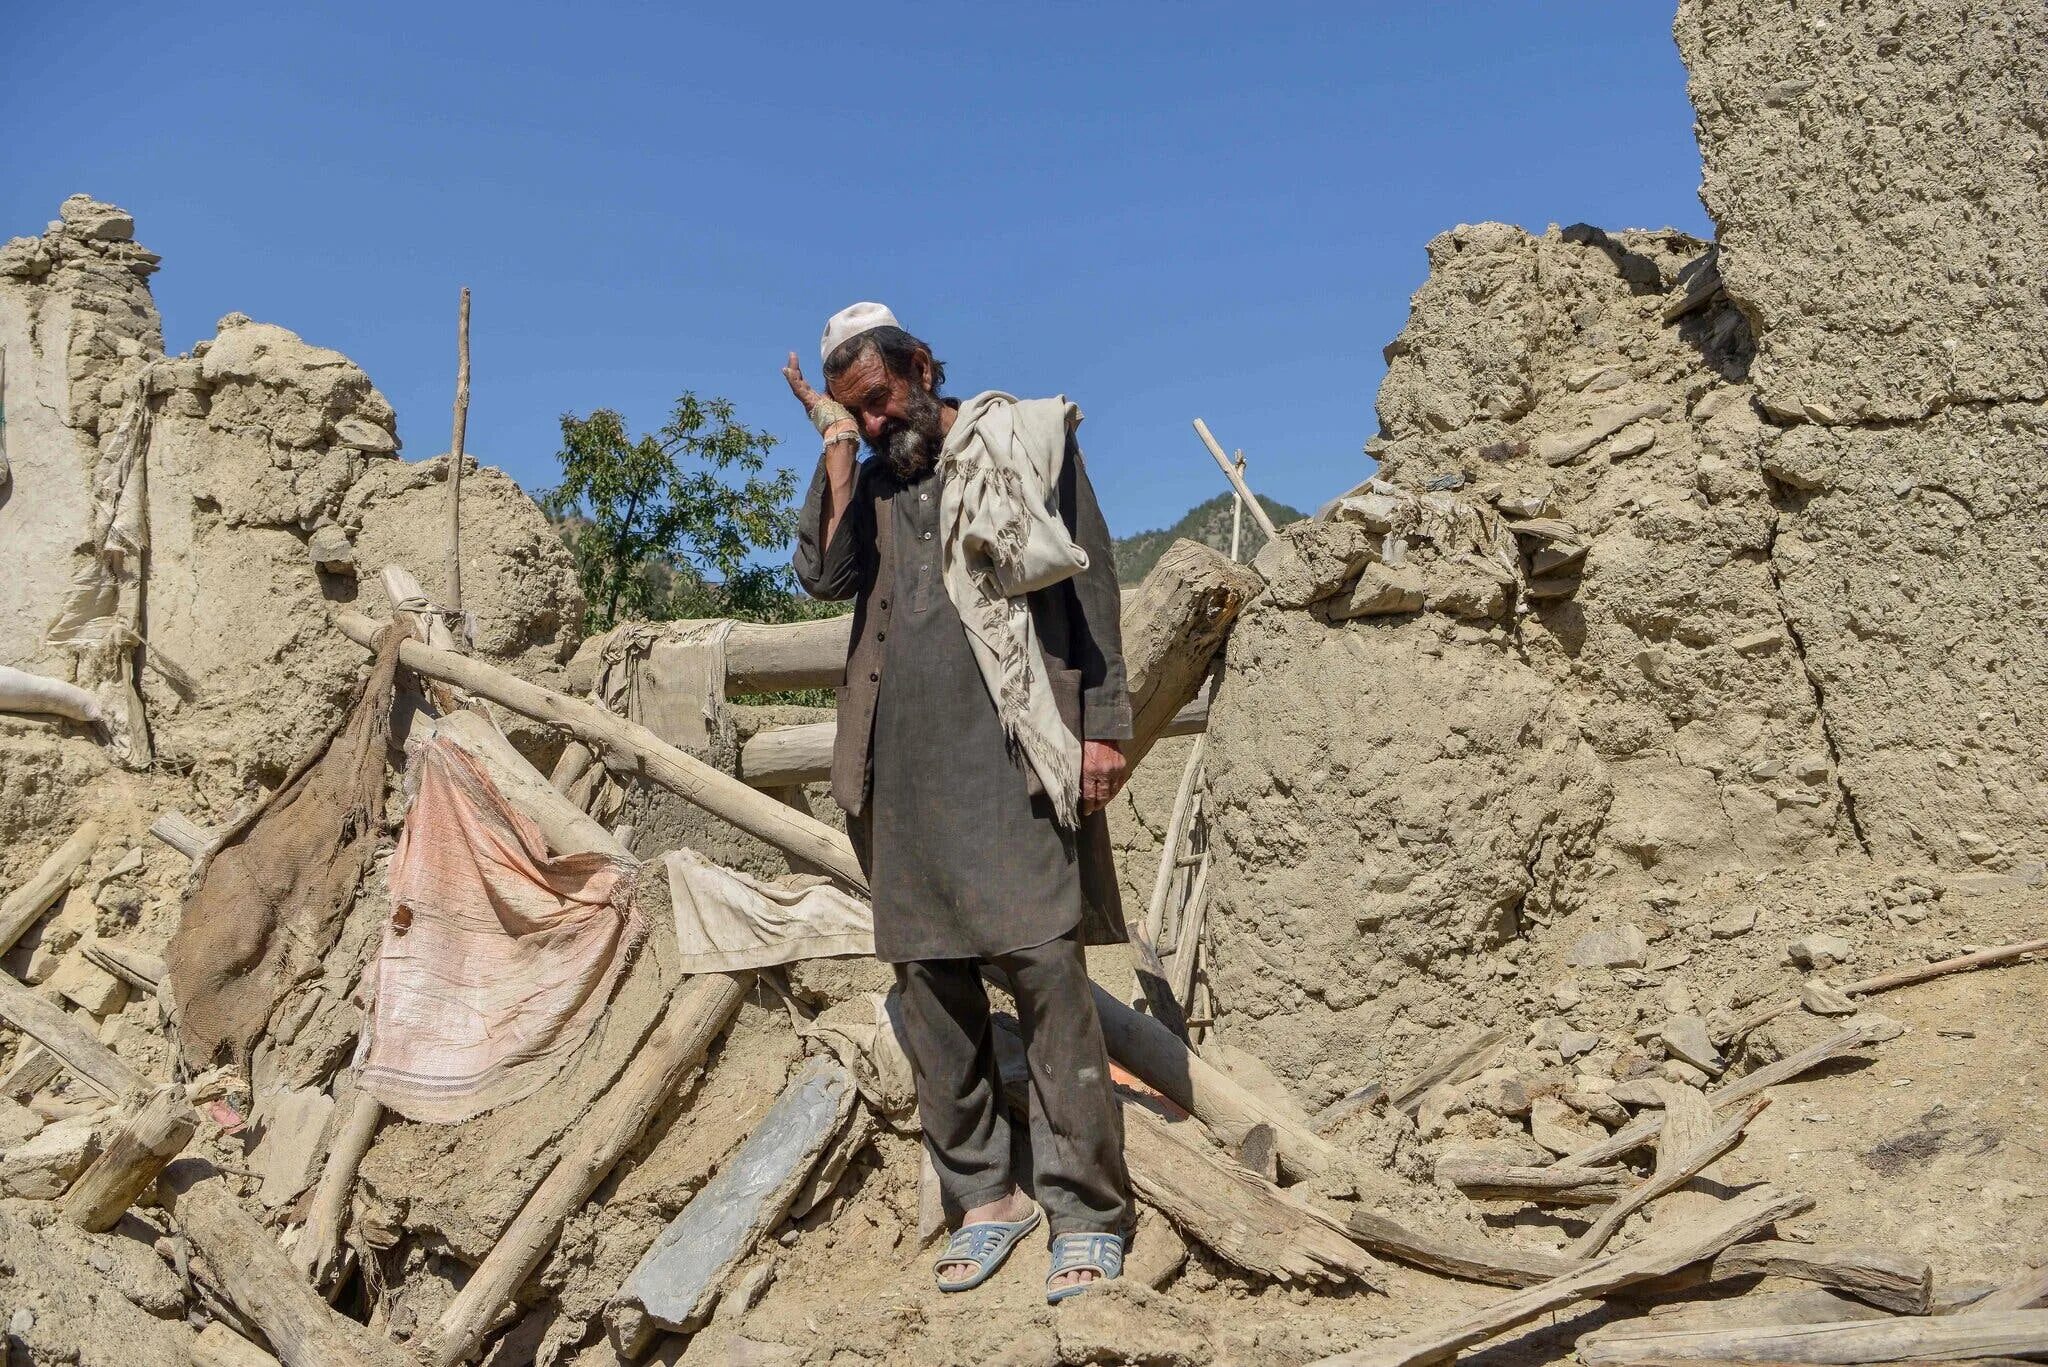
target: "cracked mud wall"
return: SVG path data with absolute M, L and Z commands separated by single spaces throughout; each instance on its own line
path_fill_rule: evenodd
M 2048 495 L 2048 147 L 2048 9 L 2031 0 L 1835 6 L 1684 0 L 1675 33 L 1689 68 L 1704 168 L 1703 198 L 1719 227 L 1721 275 L 1759 340 L 1753 375 L 1769 423 L 1754 438 L 1781 520 L 1772 556 L 1791 628 L 1797 633 L 1871 851 L 1880 858 L 1999 868 L 2042 850 L 2048 791 L 2048 614 L 2039 585 L 2048 557 L 2041 532 Z
M 1379 395 L 1381 479 L 1557 526 L 1574 546 L 1525 554 L 1518 601 L 1492 624 L 1427 606 L 1346 620 L 1322 608 L 1257 603 L 1235 635 L 1209 742 L 1218 797 L 1216 978 L 1225 1037 L 1260 1052 L 1312 1104 L 1368 1077 L 1400 1076 L 1445 1025 L 1544 1006 L 1516 968 L 1548 961 L 1555 920 L 1652 915 L 1710 884 L 1723 889 L 1814 865 L 2012 870 L 2041 855 L 2048 821 L 2048 543 L 2048 441 L 2043 130 L 2048 128 L 2048 11 L 2034 5 L 1825 6 L 1686 0 L 1676 28 L 1692 77 L 1715 244 L 1675 232 L 1461 226 L 1439 237 Z

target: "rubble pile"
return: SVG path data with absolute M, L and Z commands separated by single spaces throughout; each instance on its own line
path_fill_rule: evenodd
M 1438 237 L 1380 393 L 1374 469 L 1333 473 L 1329 503 L 1264 543 L 1249 567 L 1181 541 L 1124 601 L 1141 768 L 1112 812 L 1133 942 L 1092 956 L 1140 1213 L 1124 1278 L 1052 1309 L 1026 1260 L 971 1296 L 940 1296 L 926 1271 L 942 1223 L 882 968 L 864 957 L 691 961 L 679 848 L 779 897 L 866 891 L 821 780 L 834 714 L 743 700 L 831 681 L 845 625 L 638 624 L 587 642 L 570 560 L 536 506 L 495 469 L 462 479 L 463 612 L 441 610 L 448 459 L 404 460 L 392 407 L 348 358 L 234 313 L 187 355 L 167 356 L 130 215 L 77 195 L 45 233 L 0 247 L 0 547 L 0 947 L 0 1325 L 10 1362 L 376 1364 L 1431 1363 L 1509 1333 L 1517 1359 L 1877 1361 L 2048 1353 L 2039 953 L 2048 952 L 2048 601 L 2042 597 L 2048 216 L 2042 146 L 2048 22 L 2036 4 L 1935 1 L 1818 13 L 1764 0 L 1681 0 L 1714 242 L 1671 231 L 1461 225 Z M 523 948 L 502 973 L 541 972 L 554 1012 L 513 1049 L 433 994 L 450 907 L 576 914 L 574 956 Z M 1006 1027 L 995 1052 L 1021 1091 L 1023 1055 Z M 234 1031 L 205 1027 L 214 997 L 234 998 Z M 347 816 L 293 824 L 318 799 Z

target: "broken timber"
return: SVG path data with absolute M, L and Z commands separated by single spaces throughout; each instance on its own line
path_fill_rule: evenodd
M 1518 1200 L 1558 1206 L 1604 1205 L 1621 1198 L 1637 1183 L 1633 1174 L 1622 1168 L 1548 1165 L 1543 1167 L 1512 1165 L 1478 1158 L 1449 1155 L 1437 1161 L 1434 1171 L 1437 1177 L 1452 1184 L 1471 1200 Z
M 211 1163 L 186 1157 L 165 1168 L 158 1186 L 166 1210 L 219 1278 L 218 1291 L 266 1338 L 284 1367 L 409 1367 L 401 1350 L 331 1310 L 296 1274 L 270 1232 L 244 1210 Z
M 1812 1208 L 1811 1198 L 1761 1185 L 1727 1202 L 1683 1236 L 1655 1240 L 1596 1258 L 1555 1279 L 1542 1282 L 1448 1324 L 1319 1361 L 1313 1367 L 1414 1367 L 1439 1360 L 1550 1311 L 1585 1300 L 1602 1297 L 1631 1284 L 1667 1275 L 1692 1264 L 1711 1259 L 1730 1246 L 1752 1236 L 1780 1220 Z
M 62 1207 L 66 1216 L 88 1232 L 102 1232 L 113 1227 L 171 1160 L 181 1153 L 196 1132 L 197 1118 L 182 1087 L 166 1084 L 132 1095 L 122 1107 L 121 1122 L 104 1150 L 64 1197 Z
M 640 1306 L 654 1323 L 670 1330 L 692 1332 L 707 1322 L 728 1279 L 762 1239 L 779 1224 L 822 1155 L 848 1121 L 858 1095 L 849 1073 L 836 1063 L 814 1058 L 795 1076 L 742 1145 L 659 1235 L 620 1291 L 622 1301 Z
M 1583 1259 L 1598 1254 L 1628 1216 L 1661 1195 L 1676 1190 L 1739 1143 L 1749 1122 L 1771 1103 L 1769 1097 L 1757 1096 L 1687 1152 L 1671 1155 L 1671 1162 L 1662 1161 L 1668 1156 L 1660 1147 L 1659 1164 L 1654 1175 L 1609 1207 L 1571 1247 L 1571 1255 Z
M 1849 1364 L 2038 1355 L 2048 1352 L 2048 1310 L 1975 1312 L 1942 1317 L 1676 1331 L 1607 1337 L 1581 1345 L 1578 1356 L 1586 1364 L 1632 1364 L 1691 1361 Z
M 80 825 L 68 840 L 41 863 L 25 883 L 0 902 L 0 954 L 9 951 L 68 887 L 77 870 L 91 858 L 101 835 L 101 828 L 97 822 L 89 820 Z
M 1760 1240 L 1734 1246 L 1707 1265 L 1640 1288 L 1648 1294 L 1670 1294 L 1705 1283 L 1759 1276 L 1770 1276 L 1807 1281 L 1898 1314 L 1925 1315 L 1933 1305 L 1933 1272 L 1928 1260 L 1889 1250 Z

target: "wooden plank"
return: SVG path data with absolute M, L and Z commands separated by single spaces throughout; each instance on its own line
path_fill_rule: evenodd
M 1682 1151 L 1670 1143 L 1670 1135 L 1661 1149 L 1658 1170 L 1647 1180 L 1602 1213 L 1570 1249 L 1571 1256 L 1584 1259 L 1598 1254 L 1628 1216 L 1659 1196 L 1677 1189 L 1739 1143 L 1748 1124 L 1771 1103 L 1769 1096 L 1754 1097 L 1702 1141 Z M 1683 1154 L 1668 1164 L 1663 1161 L 1665 1153 Z
M 1528 1288 L 1449 1323 L 1319 1361 L 1314 1367 L 1413 1367 L 1437 1361 L 1543 1314 L 1716 1257 L 1725 1248 L 1752 1237 L 1775 1222 L 1812 1208 L 1810 1198 L 1760 1185 L 1724 1204 L 1684 1235 L 1641 1244 L 1590 1261 L 1563 1275 Z
M 1125 1155 L 1134 1191 L 1190 1238 L 1196 1239 L 1227 1261 L 1255 1275 L 1292 1283 L 1385 1285 L 1377 1262 L 1350 1237 L 1343 1226 L 1217 1151 L 1194 1120 L 1169 1122 L 1139 1103 L 1124 1105 Z
M 366 1092 L 358 1091 L 328 1152 L 309 1212 L 292 1254 L 300 1270 L 315 1287 L 325 1287 L 336 1270 L 358 1169 L 369 1149 L 384 1113 L 381 1103 Z
M 675 995 L 665 1016 L 623 1074 L 577 1126 L 563 1152 L 498 1241 L 441 1316 L 422 1350 L 435 1367 L 454 1367 L 473 1356 L 498 1315 L 554 1245 L 567 1218 L 584 1204 L 623 1154 L 636 1142 L 680 1081 L 698 1065 L 735 1016 L 755 977 L 751 972 L 709 975 L 691 980 Z
M 815 1165 L 846 1124 L 858 1096 L 850 1074 L 833 1061 L 813 1058 L 790 1082 L 741 1146 L 659 1235 L 620 1290 L 620 1300 L 641 1307 L 655 1324 L 672 1331 L 693 1332 L 708 1322 L 726 1283 L 762 1239 L 781 1222 Z
M 411 1367 L 402 1350 L 331 1310 L 295 1273 L 270 1232 L 242 1207 L 212 1165 L 198 1158 L 181 1158 L 165 1168 L 156 1186 L 166 1210 L 218 1277 L 217 1291 L 264 1336 L 285 1367 Z
M 20 1053 L 14 1066 L 0 1083 L 0 1096 L 18 1103 L 24 1103 L 55 1081 L 63 1073 L 63 1065 L 56 1055 L 42 1045 L 31 1040 Z
M 146 992 L 155 992 L 166 973 L 166 965 L 162 957 L 93 937 L 81 941 L 78 947 L 83 956 L 105 971 Z
M 1618 1335 L 1579 1345 L 1579 1361 L 1590 1365 L 1711 1360 L 1730 1362 L 1770 1361 L 1809 1364 L 1852 1364 L 2048 1354 L 2048 1310 L 2017 1310 L 1903 1319 L 1673 1331 L 1624 1337 Z
M 1545 1205 L 1568 1206 L 1605 1205 L 1621 1198 L 1638 1182 L 1633 1173 L 1624 1169 L 1510 1165 L 1476 1158 L 1449 1155 L 1436 1161 L 1435 1176 L 1456 1186 L 1469 1198 L 1477 1200 L 1518 1200 Z
M 82 823 L 65 842 L 43 860 L 24 883 L 0 902 L 0 954 L 9 951 L 47 910 L 58 897 L 68 890 L 78 869 L 89 861 L 97 846 L 103 830 L 98 822 L 89 820 Z
M 815 864 L 859 892 L 867 892 L 866 880 L 846 836 L 665 742 L 648 729 L 591 704 L 527 682 L 483 662 L 409 640 L 400 644 L 400 662 L 417 673 L 454 685 L 534 719 L 563 728 L 587 743 L 600 745 L 635 767 L 639 775 L 664 787 L 781 850 Z M 359 613 L 341 612 L 334 621 L 357 644 L 370 648 L 381 631 L 377 624 Z
M 180 1086 L 163 1085 L 130 1096 L 123 1105 L 119 1126 L 100 1155 L 66 1194 L 61 1205 L 65 1216 L 89 1232 L 102 1232 L 113 1227 L 171 1160 L 184 1150 L 197 1130 L 197 1117 Z

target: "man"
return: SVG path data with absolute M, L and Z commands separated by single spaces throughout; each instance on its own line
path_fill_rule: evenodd
M 1121 652 L 1118 590 L 1109 538 L 1072 434 L 1080 412 L 1064 400 L 1019 400 L 991 391 L 962 402 L 940 394 L 946 368 L 880 304 L 856 304 L 828 321 L 821 348 L 827 394 L 808 385 L 792 352 L 784 374 L 825 441 L 801 516 L 795 566 L 805 590 L 822 599 L 855 599 L 846 684 L 841 690 L 832 784 L 872 887 L 877 957 L 895 966 L 926 1144 L 956 1231 L 934 1267 L 942 1291 L 978 1287 L 1043 1217 L 1051 1224 L 1050 1301 L 1119 1275 L 1130 1208 L 1120 1120 L 1081 946 L 1125 940 L 1104 809 L 1122 785 L 1132 718 Z M 1031 1198 L 1019 1189 L 981 968 L 986 964 L 1014 995 L 1030 1068 Z M 855 439 L 864 439 L 872 458 L 856 463 Z

